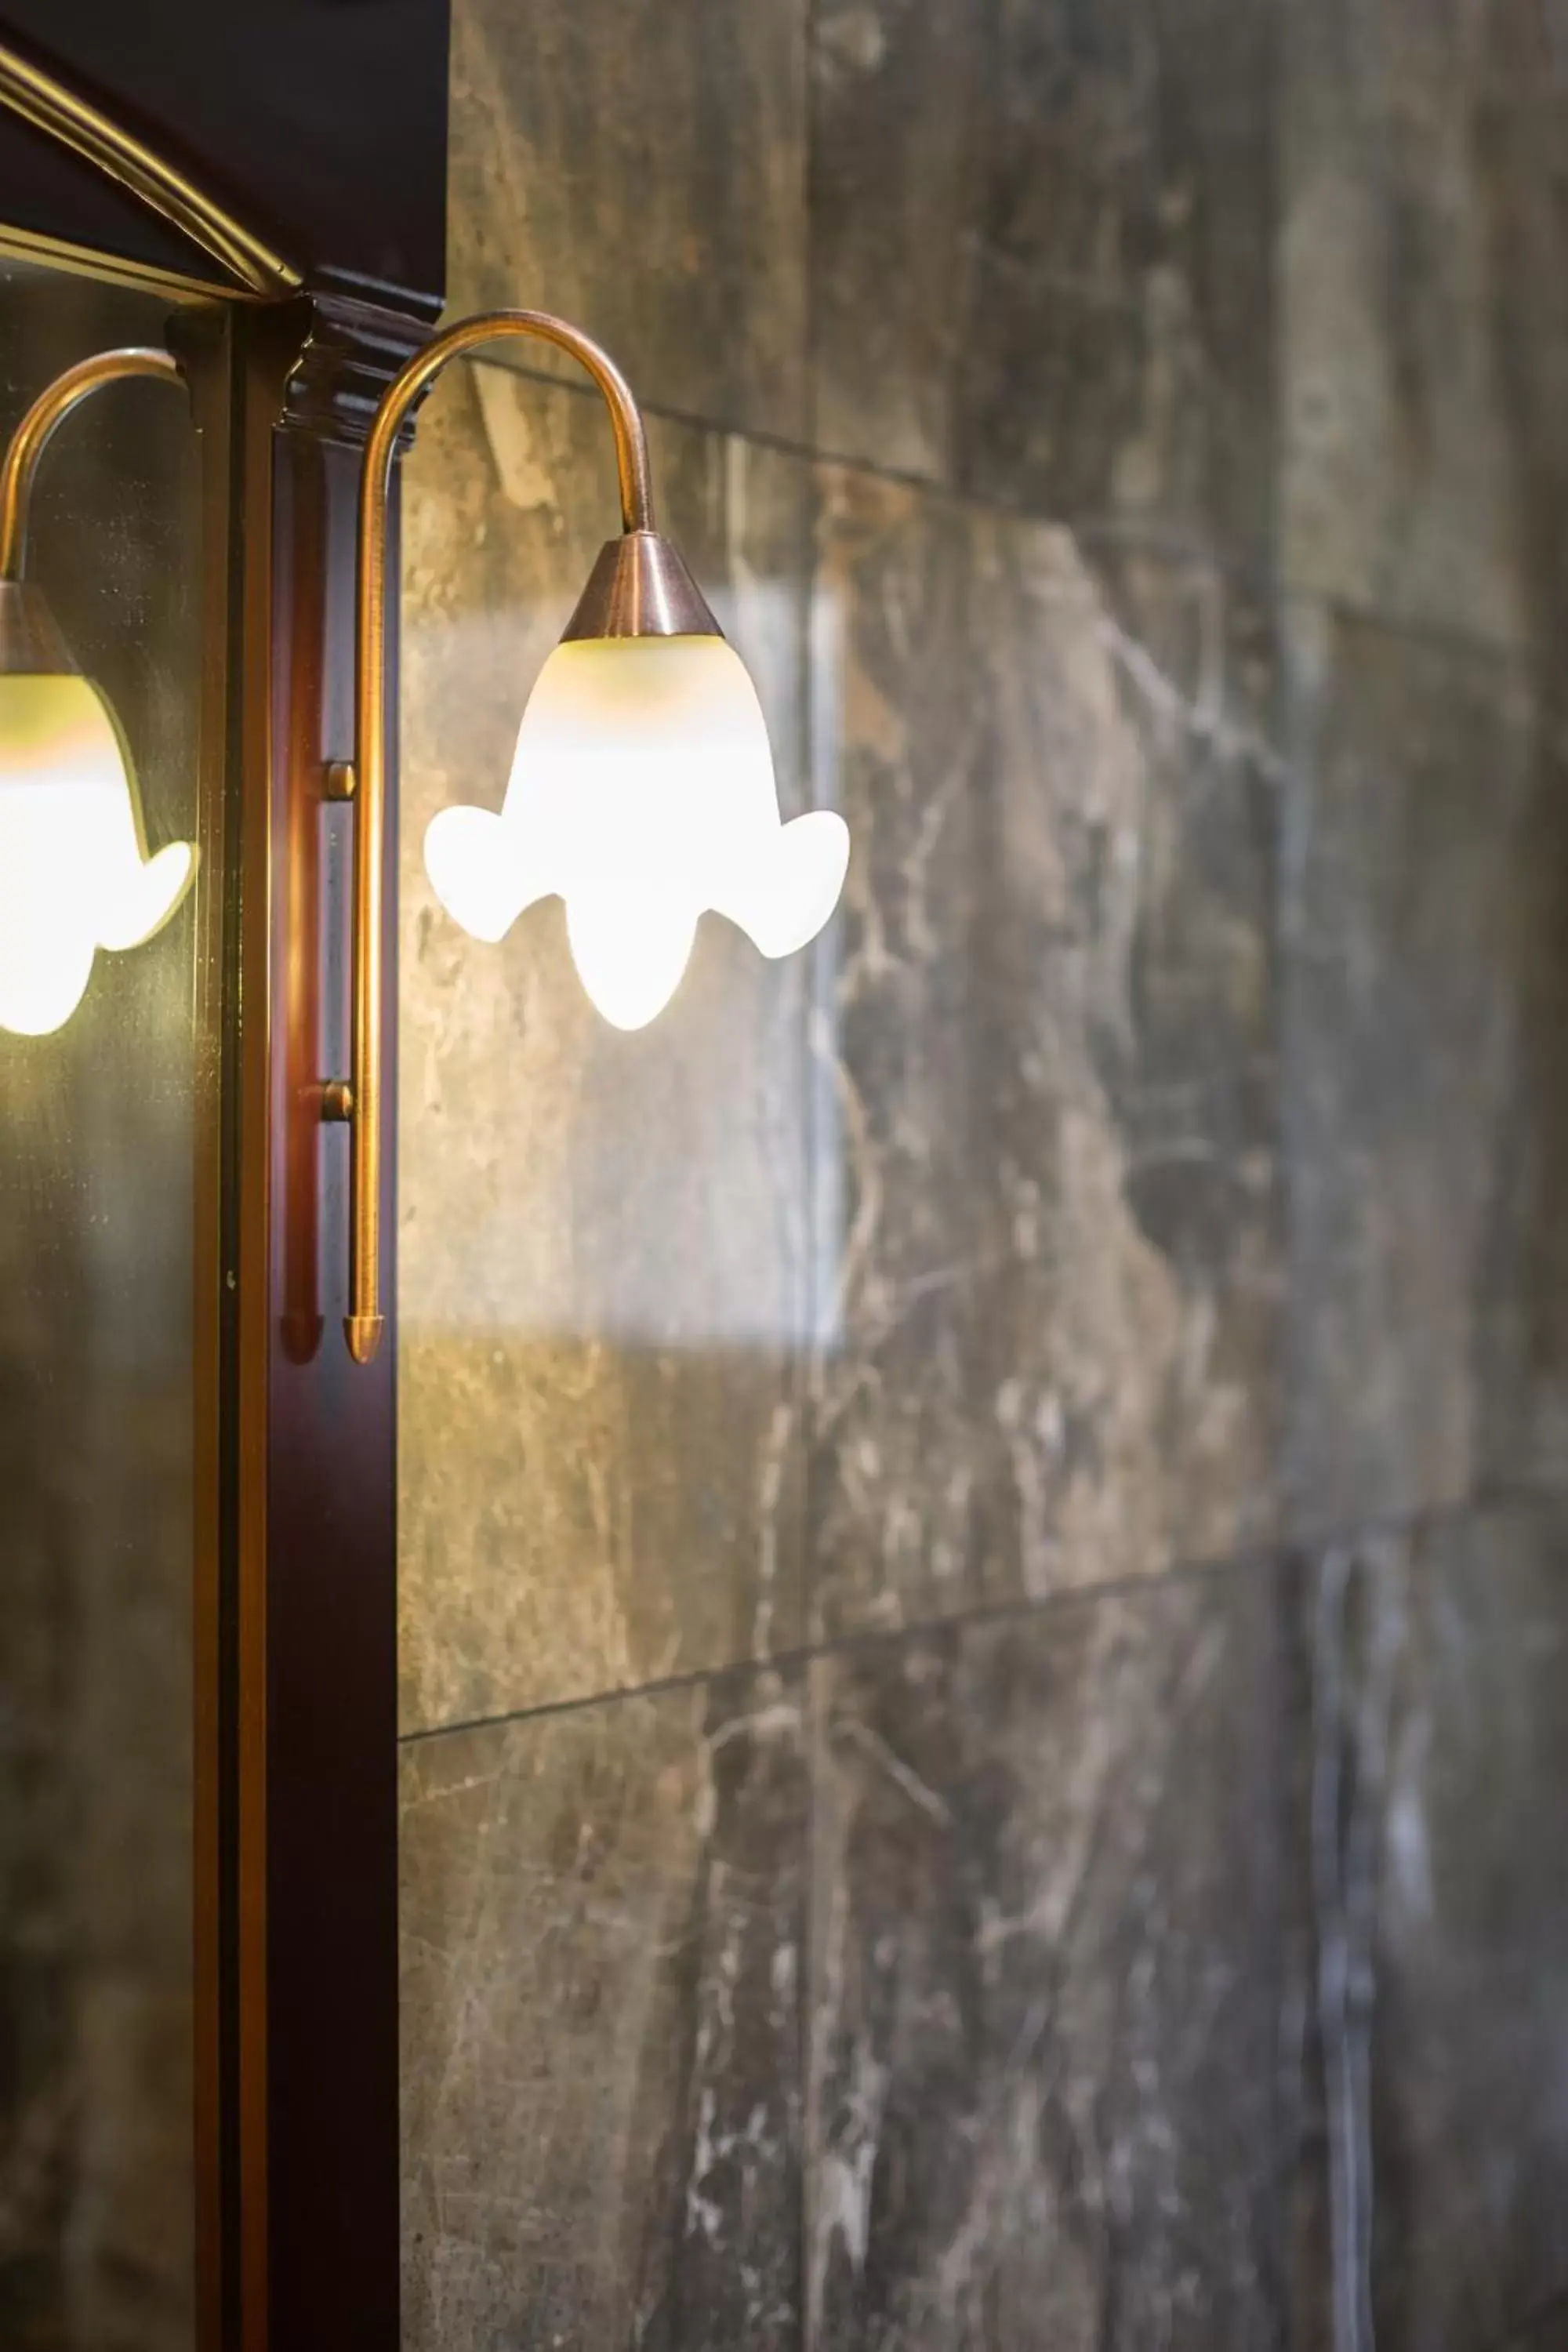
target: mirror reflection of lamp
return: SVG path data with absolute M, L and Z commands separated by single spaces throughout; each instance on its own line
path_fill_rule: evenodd
M 174 360 L 160 350 L 128 349 L 94 355 L 61 375 L 37 398 L 16 428 L 0 467 L 0 1028 L 32 1037 L 60 1029 L 83 999 L 98 950 L 124 950 L 148 940 L 170 919 L 190 887 L 198 858 L 195 845 L 178 842 L 149 855 L 130 751 L 113 710 L 100 688 L 81 674 L 40 589 L 23 579 L 28 501 L 39 456 L 57 425 L 88 394 L 103 383 L 135 375 L 181 382 Z

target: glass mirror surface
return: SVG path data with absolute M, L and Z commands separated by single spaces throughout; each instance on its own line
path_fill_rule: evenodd
M 99 953 L 81 1003 L 54 1034 L 0 1034 L 0 2345 L 18 2352 L 183 2352 L 195 2342 L 192 1731 L 195 1453 L 194 1232 L 198 1132 L 197 898 L 191 895 L 156 938 L 125 953 Z M 195 839 L 200 613 L 197 446 L 185 398 L 165 383 L 131 381 L 100 389 L 61 425 L 41 462 L 27 558 L 81 667 L 110 697 L 135 763 L 149 848 Z M 170 299 L 28 263 L 0 261 L 0 431 L 6 435 L 52 375 L 97 349 L 164 341 Z

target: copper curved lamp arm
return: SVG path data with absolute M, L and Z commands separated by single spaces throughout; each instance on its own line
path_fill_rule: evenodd
M 30 500 L 39 459 L 57 427 L 88 395 L 108 383 L 137 376 L 183 383 L 180 368 L 167 352 L 156 348 L 128 347 L 95 354 L 62 373 L 39 394 L 17 425 L 0 464 L 0 580 L 20 580 L 25 563 Z
M 400 430 L 412 405 L 448 362 L 481 344 L 511 336 L 542 340 L 569 353 L 585 368 L 605 401 L 614 432 L 623 527 L 629 533 L 653 531 L 653 509 L 645 427 L 631 389 L 610 356 L 585 334 L 552 314 L 522 309 L 478 315 L 447 329 L 406 362 L 381 397 L 363 461 L 358 537 L 355 655 L 355 754 L 332 771 L 330 788 L 335 797 L 353 799 L 356 806 L 352 1080 L 325 1089 L 326 1115 L 350 1120 L 352 1136 L 350 1302 L 344 1330 L 354 1360 L 368 1363 L 379 1348 L 384 1320 L 380 1308 L 380 1239 L 383 953 L 386 747 L 385 642 L 387 519 L 392 471 Z
M 79 153 L 181 230 L 191 241 L 213 257 L 252 295 L 279 297 L 299 289 L 300 273 L 171 163 L 96 107 L 8 47 L 0 45 L 0 103 Z

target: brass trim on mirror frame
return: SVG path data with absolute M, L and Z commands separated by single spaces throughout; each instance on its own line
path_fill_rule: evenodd
M 0 104 L 80 155 L 170 223 L 227 271 L 240 289 L 255 297 L 277 299 L 297 292 L 303 281 L 296 268 L 167 160 L 102 111 L 7 46 L 0 44 Z
M 254 299 L 243 289 L 216 280 L 101 251 L 7 222 L 0 222 L 0 270 L 7 262 L 61 272 L 96 285 L 158 294 L 181 310 L 206 304 L 250 304 Z

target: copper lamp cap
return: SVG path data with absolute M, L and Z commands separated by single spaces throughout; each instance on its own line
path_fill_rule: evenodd
M 0 676 L 32 675 L 75 675 L 79 670 L 40 588 L 17 578 L 0 578 Z
M 669 541 L 654 530 L 631 530 L 603 546 L 576 607 L 563 635 L 563 642 L 588 639 L 723 635 L 683 558 Z

